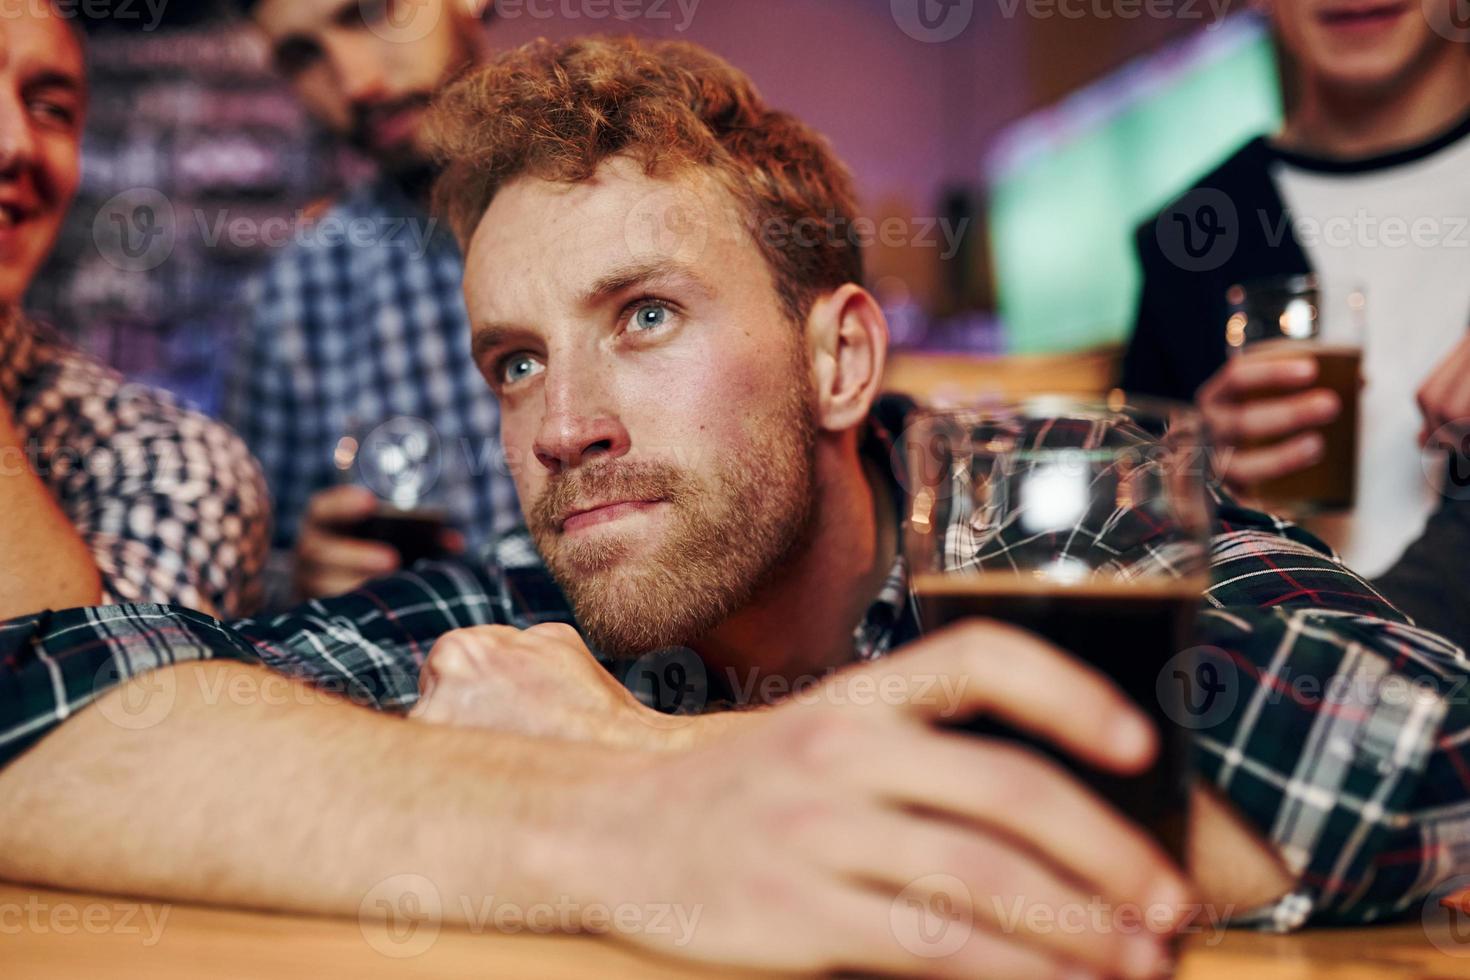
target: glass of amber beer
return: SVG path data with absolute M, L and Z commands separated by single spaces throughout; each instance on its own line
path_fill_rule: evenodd
M 1250 491 L 1262 504 L 1296 517 L 1347 510 L 1355 506 L 1361 377 L 1363 292 L 1358 288 L 1323 290 L 1313 275 L 1289 275 L 1249 281 L 1231 286 L 1226 295 L 1230 313 L 1225 331 L 1228 355 L 1267 358 L 1309 357 L 1317 363 L 1318 375 L 1313 387 L 1333 390 L 1342 405 L 1338 416 L 1319 431 L 1325 443 L 1322 458 L 1307 468 L 1257 484 Z M 1279 397 L 1296 391 L 1264 390 L 1254 396 L 1255 401 Z
M 1106 675 L 1151 718 L 1160 735 L 1160 753 L 1151 769 L 1128 777 L 1103 773 L 983 717 L 958 726 L 978 734 L 1018 739 L 1052 755 L 1149 832 L 1181 866 L 1185 857 L 1191 739 L 1180 723 L 1184 688 L 1170 679 L 1170 672 L 1190 673 L 1196 609 L 1206 586 L 1212 509 L 1206 481 L 1208 469 L 1200 417 L 1188 407 L 1161 402 L 1127 403 L 1119 393 L 1101 402 L 1058 395 L 998 408 L 921 411 L 904 435 L 909 491 L 904 543 L 922 627 L 926 631 L 972 616 L 1000 620 L 1031 631 Z

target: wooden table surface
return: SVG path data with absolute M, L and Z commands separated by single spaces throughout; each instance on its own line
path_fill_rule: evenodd
M 259 978 L 273 980 L 411 978 L 545 978 L 549 980 L 657 980 L 697 976 L 749 978 L 752 974 L 697 970 L 686 963 L 644 955 L 602 938 L 485 934 L 446 928 L 401 946 L 386 941 L 380 926 L 362 927 L 357 921 L 269 915 L 82 895 L 0 884 L 0 976 L 8 980 L 177 980 Z M 1455 934 L 1439 914 L 1429 927 L 1414 923 L 1353 930 L 1311 930 L 1287 937 L 1239 931 L 1217 934 L 1210 946 L 1201 935 L 1188 942 L 1177 980 L 1341 980 L 1470 978 L 1470 925 Z M 408 958 L 388 954 L 414 951 Z

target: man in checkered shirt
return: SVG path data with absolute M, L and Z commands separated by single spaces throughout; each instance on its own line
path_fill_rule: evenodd
M 253 611 L 267 539 L 268 503 L 259 472 L 242 443 L 228 430 L 158 392 L 124 381 L 19 311 L 25 290 L 54 242 L 80 180 L 80 137 L 86 93 L 79 40 L 65 21 L 40 7 L 8 20 L 0 43 L 0 308 L 0 618 L 55 607 L 121 602 L 176 603 L 229 616 Z
M 362 441 L 380 426 L 402 416 L 427 422 L 435 435 L 432 456 L 440 471 L 426 505 L 443 514 L 451 528 L 442 545 L 474 552 L 519 520 L 514 491 L 499 450 L 497 405 L 468 355 L 469 329 L 461 294 L 462 261 L 454 242 L 424 208 L 432 172 L 419 130 L 429 96 L 447 74 L 484 55 L 483 27 L 465 3 L 407 8 L 413 23 L 401 26 L 389 4 L 349 0 L 237 0 L 272 49 L 274 63 L 318 121 L 379 164 L 380 175 L 318 214 L 244 291 L 245 324 L 233 369 L 225 415 L 261 461 L 273 497 L 275 521 L 269 574 L 270 606 L 282 607 L 294 599 L 338 594 L 398 567 L 399 554 L 385 543 L 352 537 L 342 528 L 370 515 L 379 501 L 366 487 L 344 483 L 336 448 L 345 437 Z
M 1470 781 L 1459 747 L 1470 730 L 1462 651 L 1414 626 L 1308 535 L 1221 498 L 1198 640 L 1220 650 L 1237 704 L 1200 731 L 1189 883 L 1148 838 L 1056 765 L 1002 740 L 948 732 L 938 722 L 988 713 L 1098 767 L 1127 772 L 1146 764 L 1158 743 L 1136 708 L 1099 675 L 1029 634 L 978 620 L 922 636 L 901 554 L 901 478 L 892 465 L 907 406 L 879 396 L 887 329 L 837 217 L 855 213 L 850 180 L 820 136 L 763 103 L 742 74 L 695 46 L 586 39 L 520 48 L 451 87 L 440 108 L 451 166 L 439 191 L 466 250 L 477 359 L 501 398 L 506 449 L 535 462 L 515 470 L 529 530 L 502 538 L 490 563 L 430 562 L 347 595 L 229 626 L 179 608 L 125 606 L 57 612 L 0 625 L 0 752 L 0 876 L 64 886 L 365 917 L 412 902 L 460 923 L 485 899 L 520 908 L 563 901 L 575 911 L 566 928 L 609 930 L 590 910 L 672 903 L 702 916 L 684 940 L 648 928 L 624 939 L 700 960 L 789 969 L 958 977 L 1155 976 L 1167 965 L 1165 933 L 1220 916 L 1288 929 L 1309 921 L 1369 923 L 1413 912 L 1437 884 L 1467 869 Z M 670 681 L 691 716 L 654 712 L 629 692 Z M 1141 909 L 1149 929 L 1068 911 Z M 813 245 L 745 232 L 804 223 Z M 1117 521 L 1079 523 L 1078 536 L 1106 547 Z M 1027 930 L 1036 909 L 1077 928 Z M 713 700 L 749 701 L 754 711 L 697 712 Z M 676 235 L 645 219 L 650 210 L 680 215 Z M 951 933 L 932 911 L 945 906 L 967 922 Z M 118 833 L 96 833 L 98 812 L 125 823 Z M 1049 446 L 1072 430 L 1055 426 L 1032 437 Z

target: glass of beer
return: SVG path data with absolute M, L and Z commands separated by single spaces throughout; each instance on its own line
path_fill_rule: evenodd
M 447 549 L 443 546 L 448 517 L 435 492 L 441 469 L 441 449 L 436 431 L 427 421 L 409 416 L 394 416 L 369 429 L 353 419 L 335 447 L 333 460 L 340 482 L 365 486 L 376 494 L 380 503 L 371 515 L 336 528 L 343 536 L 386 543 L 398 551 L 402 568 L 410 568 L 416 561 L 446 557 Z
M 1228 355 L 1278 359 L 1310 356 L 1317 364 L 1319 374 L 1313 387 L 1330 389 L 1340 398 L 1341 410 L 1336 418 L 1319 431 L 1325 443 L 1322 458 L 1307 468 L 1257 484 L 1250 491 L 1262 504 L 1294 516 L 1348 510 L 1354 506 L 1357 470 L 1364 297 L 1361 288 L 1322 290 L 1315 275 L 1291 275 L 1255 280 L 1231 286 L 1226 295 L 1230 313 L 1225 331 Z M 1257 400 L 1283 397 L 1295 390 L 1263 390 L 1252 397 Z
M 989 719 L 981 718 L 957 726 L 975 734 L 1016 739 L 1049 753 L 1146 830 L 1181 867 L 1186 854 L 1191 738 L 1180 724 L 1183 688 L 1169 679 L 1172 671 L 1190 672 L 1195 614 L 1207 584 L 1212 508 L 1206 485 L 1208 465 L 1199 415 L 1186 406 L 1162 402 L 1128 403 L 1117 393 L 1105 401 L 1051 395 L 997 408 L 931 410 L 919 414 L 904 435 L 909 490 L 904 544 L 922 628 L 927 631 L 971 617 L 1000 620 L 1028 630 L 1105 674 L 1150 717 L 1160 736 L 1160 752 L 1151 769 L 1128 777 L 1101 772 Z

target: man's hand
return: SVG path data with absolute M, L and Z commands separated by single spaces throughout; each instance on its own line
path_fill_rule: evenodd
M 420 698 L 409 717 L 427 723 L 491 729 L 508 733 L 602 743 L 613 747 L 669 750 L 688 746 L 700 725 L 696 719 L 666 716 L 642 704 L 597 661 L 574 628 L 564 624 L 544 624 L 521 630 L 506 626 L 482 626 L 453 631 L 440 638 L 431 650 L 420 673 Z
M 303 599 L 321 598 L 348 592 L 371 580 L 395 572 L 399 566 L 399 556 L 395 549 L 384 543 L 347 537 L 341 533 L 341 528 L 371 516 L 378 505 L 372 492 L 363 487 L 337 486 L 317 493 L 310 500 L 297 541 L 294 578 L 296 592 Z
M 1320 460 L 1325 442 L 1317 429 L 1333 421 L 1341 410 L 1340 398 L 1328 388 L 1308 389 L 1317 376 L 1317 363 L 1311 358 L 1261 358 L 1247 354 L 1232 358 L 1200 388 L 1197 399 L 1217 451 L 1219 477 L 1235 491 L 1244 491 L 1259 483 L 1302 470 Z
M 701 918 L 680 944 L 669 933 L 637 932 L 626 938 L 679 955 L 779 969 L 840 970 L 951 977 L 1154 976 L 1166 962 L 1164 935 L 1179 923 L 1190 885 L 1148 837 L 1051 760 L 1016 744 L 940 730 L 935 722 L 986 712 L 1045 739 L 1091 765 L 1116 772 L 1137 772 L 1156 755 L 1156 737 L 1142 713 L 1102 676 L 1027 633 L 990 622 L 948 628 L 875 663 L 839 672 L 811 696 L 760 713 L 739 729 L 687 751 L 647 757 L 652 761 L 582 788 L 583 800 L 550 819 L 534 859 L 552 881 L 597 903 L 677 910 Z M 1120 927 L 1111 915 L 1091 916 L 1100 901 L 1106 913 L 1133 902 L 1147 914 L 1148 929 Z M 1039 911 L 1070 927 L 1047 929 Z
M 1464 439 L 1470 432 L 1470 336 L 1466 336 L 1431 374 L 1417 392 L 1417 402 L 1424 420 L 1419 437 L 1420 446 L 1430 448 L 1446 448 L 1456 451 L 1464 451 Z

